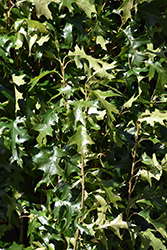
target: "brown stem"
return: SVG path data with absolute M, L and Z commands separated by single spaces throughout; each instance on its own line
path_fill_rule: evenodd
M 61 69 L 63 81 L 63 85 L 65 88 L 65 70 L 64 63 L 61 63 Z
M 106 4 L 108 0 L 105 0 L 101 9 L 101 12 L 103 12 Z
M 134 173 L 134 169 L 136 161 L 136 156 L 138 144 L 138 138 L 140 126 L 140 122 L 138 120 L 137 122 L 137 129 L 135 137 L 135 147 L 134 151 L 132 164 L 131 171 L 131 176 L 129 182 L 128 197 L 128 201 L 127 212 L 126 221 L 128 221 L 129 214 L 130 210 L 130 205 L 131 195 L 134 189 L 132 186 L 132 181 Z
M 120 112 L 113 123 L 115 125 L 117 121 L 121 115 L 125 107 L 123 105 Z
M 11 0 L 8 1 L 9 8 L 8 21 L 8 32 L 10 29 L 10 19 L 11 5 Z
M 81 209 L 83 208 L 84 204 L 84 200 L 85 194 L 84 196 L 85 192 L 85 182 L 84 167 L 84 159 L 82 155 L 81 157 L 81 167 L 82 183 L 82 189 L 81 204 Z M 75 233 L 75 241 L 73 250 L 77 250 L 77 246 L 79 234 L 79 229 L 77 229 Z M 81 216 L 78 220 L 78 224 L 80 224 L 82 219 Z
M 83 156 L 81 157 L 82 163 L 81 167 L 82 181 L 82 194 L 81 205 L 81 209 L 82 209 L 84 205 L 84 201 L 85 187 L 85 182 L 84 167 L 84 160 Z
M 87 84 L 85 84 L 85 99 L 87 102 L 88 98 L 88 91 L 89 85 Z M 87 113 L 88 107 L 86 105 L 85 110 L 85 115 L 87 115 Z
M 139 162 L 135 160 L 137 159 L 136 158 L 137 148 L 139 143 L 138 142 L 138 138 L 140 127 L 140 123 L 138 120 L 136 124 L 137 125 L 137 129 L 135 137 L 135 146 L 133 156 L 131 171 L 131 174 L 129 182 L 128 195 L 128 203 L 126 211 L 126 221 L 130 220 L 129 219 L 129 215 L 131 206 L 130 202 L 131 200 L 131 195 L 134 190 L 135 186 L 135 183 L 132 187 L 132 182 L 134 175 L 134 169 L 136 162 Z M 121 245 L 122 239 L 121 239 L 120 243 L 118 247 L 118 250 L 122 249 L 121 248 Z M 125 232 L 125 228 L 122 233 L 121 238 L 123 238 Z
M 63 83 L 63 87 L 67 86 L 66 85 L 65 78 L 65 64 L 64 66 L 65 60 L 62 60 L 64 61 L 60 64 L 61 68 L 62 77 Z M 64 107 L 66 107 L 66 94 L 64 93 L 62 94 L 64 101 Z

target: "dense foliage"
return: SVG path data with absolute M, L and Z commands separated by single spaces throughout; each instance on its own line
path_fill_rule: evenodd
M 162 250 L 167 249 L 167 103 L 167 4 L 165 0 L 50 0 L 0 0 L 0 7 L 0 203 L 0 248 L 13 250 L 30 249 L 83 249 L 88 250 L 119 249 L 151 249 Z

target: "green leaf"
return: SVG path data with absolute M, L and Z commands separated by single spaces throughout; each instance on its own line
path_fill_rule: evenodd
M 74 120 L 74 130 L 76 130 L 78 122 L 82 124 L 84 126 L 86 126 L 86 116 L 84 112 L 85 108 L 87 107 L 91 107 L 95 104 L 94 103 L 93 101 L 87 101 L 79 100 L 81 101 L 74 102 L 70 102 L 71 105 L 75 107 L 73 108 Z
M 163 32 L 166 33 L 167 31 L 167 24 L 166 13 L 164 13 L 164 16 L 161 8 L 161 6 L 164 6 L 164 3 L 161 1 L 160 3 L 158 0 L 150 1 L 150 0 L 147 2 L 151 2 L 148 6 L 148 4 L 143 5 L 139 8 L 139 12 L 140 10 L 143 16 L 144 15 L 145 22 L 145 26 L 150 30 L 155 26 L 161 27 L 163 28 Z
M 38 18 L 40 18 L 41 15 L 43 15 L 48 19 L 53 19 L 50 11 L 48 7 L 48 5 L 50 1 L 48 0 L 29 0 L 34 3 L 36 7 L 36 13 Z M 52 0 L 52 2 L 59 3 L 60 3 L 60 0 Z
M 68 141 L 67 147 L 74 144 L 77 144 L 77 149 L 78 153 L 79 153 L 84 157 L 86 152 L 88 152 L 87 145 L 90 144 L 94 144 L 94 143 L 90 137 L 87 133 L 87 132 L 86 128 L 82 125 L 79 125 L 77 129 L 77 130 L 76 134 L 71 137 L 70 136 L 69 143 Z
M 124 0 L 122 5 L 121 5 L 119 9 L 123 11 L 123 17 L 125 21 L 126 22 L 130 17 L 131 19 L 131 10 L 133 6 L 133 0 Z
M 99 60 L 101 59 L 96 59 L 89 55 L 88 55 L 85 53 L 83 47 L 81 50 L 76 44 L 75 51 L 76 52 L 69 52 L 70 57 L 71 56 L 74 56 L 76 63 L 77 66 L 78 64 L 78 58 L 87 60 L 89 63 L 89 67 L 95 70 L 92 76 L 91 77 L 95 75 L 99 75 L 98 76 L 110 79 L 110 80 L 114 78 L 113 74 L 112 73 L 108 73 L 107 70 L 114 69 L 116 64 L 115 62 L 109 63 Z M 90 70 L 91 69 L 87 69 L 87 65 L 84 70 L 88 72 L 88 75 Z
M 154 125 L 154 123 L 159 123 L 164 126 L 166 126 L 166 123 L 165 125 L 164 120 L 167 120 L 167 115 L 166 111 L 165 113 L 160 112 L 158 109 L 155 109 L 155 111 L 151 113 L 149 110 L 146 110 L 145 113 L 141 114 L 140 118 L 139 116 L 139 120 L 142 124 L 143 121 L 145 121 L 153 127 Z
M 62 3 L 62 6 L 65 7 L 66 7 L 71 11 L 73 10 L 72 3 L 76 3 L 79 7 L 80 8 L 87 14 L 90 19 L 91 17 L 92 12 L 95 13 L 96 13 L 96 10 L 94 4 L 91 4 L 89 0 L 62 0 L 64 1 L 56 0 L 51 0 L 51 2 L 60 3 Z M 48 0 L 41 0 L 40 2 L 37 0 L 31 0 L 31 2 L 33 2 L 35 4 L 37 13 L 37 17 L 40 18 L 41 14 L 42 15 L 46 16 L 47 19 L 53 19 L 52 15 L 48 7 L 48 5 L 50 1 Z
M 0 226 L 0 234 L 3 235 L 4 235 L 6 231 L 10 230 L 10 226 L 3 224 L 1 225 Z
M 55 247 L 53 243 L 50 243 L 48 246 L 48 250 L 55 250 Z
M 11 132 L 10 130 L 12 141 L 11 139 L 11 143 L 12 155 L 10 159 L 10 160 L 12 164 L 15 160 L 21 167 L 23 163 L 22 158 L 21 156 L 25 155 L 25 152 L 23 151 L 24 147 L 22 146 L 24 142 L 29 140 L 31 137 L 28 135 L 27 130 L 22 124 L 25 122 L 25 118 L 21 118 L 17 117 L 16 120 L 11 123 L 10 126 Z
M 105 247 L 106 250 L 110 249 L 108 247 L 108 240 L 106 235 L 104 229 L 98 229 L 96 232 L 96 238 L 101 241 L 101 242 Z
M 24 246 L 22 244 L 18 244 L 15 242 L 13 242 L 12 246 L 7 249 L 10 250 L 22 250 Z
M 39 117 L 40 118 L 39 123 L 32 119 L 31 122 L 32 120 L 33 129 L 39 132 L 39 134 L 37 138 L 37 142 L 38 142 L 40 146 L 45 145 L 46 145 L 47 141 L 47 135 L 51 136 L 52 138 L 53 134 L 53 130 L 52 126 L 56 124 L 54 123 L 58 123 L 58 117 L 56 113 L 52 109 L 48 109 L 47 112 Z M 42 117 L 42 121 L 41 119 Z
M 152 246 L 154 250 L 166 250 L 166 247 L 165 246 L 159 238 L 155 237 L 154 233 L 156 233 L 156 231 L 151 229 L 147 229 L 146 231 L 140 233 L 142 243 L 141 241 L 141 249 L 148 249 L 148 247 Z
M 126 108 L 130 108 L 132 106 L 133 102 L 134 102 L 138 99 L 141 94 L 141 89 L 139 89 L 139 93 L 135 98 L 135 94 L 123 105 L 125 109 Z
M 164 229 L 165 231 L 166 225 L 166 220 L 167 216 L 165 211 L 165 213 L 161 213 L 161 215 L 159 217 L 155 219 L 151 218 L 150 214 L 151 212 L 151 205 L 149 205 L 139 213 L 137 214 L 143 218 L 155 228 L 157 232 L 162 232 L 164 235 L 164 231 L 161 229 Z M 152 200 L 153 196 L 154 196 L 155 196 L 154 199 L 157 199 L 159 196 L 160 195 L 155 193 L 155 191 L 153 195 L 151 195 L 153 194 L 149 192 L 147 195 L 148 195 L 147 200 Z M 161 210 L 161 207 L 159 207 L 159 210 Z M 155 204 L 154 205 L 155 207 Z M 160 231 L 159 230 L 160 228 Z
M 18 32 L 17 36 L 16 43 L 15 41 L 16 50 L 20 49 L 23 45 L 24 39 L 24 35 L 26 35 L 26 33 L 24 29 L 22 29 Z
M 39 32 L 43 33 L 42 34 L 46 33 L 47 35 L 48 31 L 45 26 L 45 25 L 37 21 L 28 19 L 24 19 L 16 21 L 15 25 L 15 29 L 18 30 L 17 39 L 15 43 L 16 47 L 16 49 L 20 49 L 23 45 L 24 37 L 26 38 L 29 48 L 29 57 L 31 54 L 31 50 L 33 46 L 36 42 L 38 39 L 38 44 L 41 46 L 45 42 L 49 40 L 49 35 L 45 36 L 44 36 L 39 39 Z
M 110 205 L 108 205 L 106 201 L 102 196 L 103 195 L 101 191 L 100 189 L 99 194 L 96 194 L 95 197 L 100 205 L 97 209 L 97 215 L 98 217 L 96 221 L 95 222 L 95 223 L 98 227 L 103 224 L 106 219 L 106 215 L 107 209 L 110 210 Z
M 15 86 L 14 84 L 15 94 L 15 114 L 17 114 L 17 111 L 20 110 L 20 109 L 19 105 L 18 100 L 23 98 L 23 94 L 19 92 L 17 88 L 16 86 L 18 86 L 24 85 L 25 83 L 26 82 L 22 79 L 26 76 L 24 75 L 26 74 L 18 76 L 12 75 L 13 81 L 13 82 L 17 85 Z
M 7 57 L 5 52 L 1 47 L 0 49 L 0 57 L 1 57 L 5 60 L 12 63 L 13 61 L 13 60 Z
M 156 158 L 156 156 L 154 152 L 152 159 L 145 154 L 144 155 L 144 161 L 141 161 L 146 164 L 150 167 L 152 168 L 150 170 L 140 169 L 137 174 L 138 175 L 140 175 L 149 182 L 150 186 L 152 186 L 151 178 L 153 178 L 157 180 L 158 181 L 159 181 L 162 175 L 162 168 L 158 162 Z
M 8 218 L 10 222 L 12 217 L 13 211 L 15 211 L 18 215 L 18 217 L 19 215 L 20 217 L 23 212 L 23 207 L 22 209 L 21 204 L 20 204 L 16 201 L 23 195 L 21 194 L 17 192 L 17 194 L 16 192 L 12 198 L 11 196 L 8 203 L 8 207 L 6 215 Z
M 44 36 L 42 36 L 39 40 L 35 41 L 37 42 L 39 46 L 41 46 L 50 39 L 50 36 L 48 35 Z
M 58 226 L 59 224 L 61 233 L 62 233 L 69 229 L 70 223 L 71 225 L 72 215 L 74 211 L 76 212 L 74 207 L 71 203 L 67 201 L 63 201 L 59 200 L 60 201 L 56 201 L 54 205 L 54 211 L 53 209 L 54 219 L 58 220 L 57 221 L 57 224 Z
M 97 120 L 103 120 L 105 115 L 106 115 L 106 110 L 101 111 L 97 110 L 97 107 L 90 107 L 88 111 L 88 115 L 95 115 Z
M 157 73 L 158 71 L 158 78 L 157 82 L 156 87 L 158 90 L 160 94 L 162 94 L 164 89 L 164 86 L 167 82 L 167 70 L 158 62 L 153 63 L 150 59 L 149 61 L 146 61 L 146 66 L 147 64 L 150 68 L 149 73 L 149 80 L 151 80 L 154 76 L 156 71 Z
M 99 100 L 102 105 L 102 108 L 105 108 L 105 111 L 106 109 L 112 121 L 116 119 L 114 117 L 112 113 L 113 111 L 113 113 L 117 113 L 119 112 L 113 104 L 108 102 L 109 101 L 107 101 L 104 99 L 108 97 L 119 96 L 119 94 L 117 94 L 112 91 L 107 91 L 103 92 L 99 90 L 95 90 L 97 91 L 92 91 L 92 93 L 96 95 L 97 99 Z
M 121 201 L 121 197 L 119 195 L 115 195 L 112 191 L 113 188 L 111 187 L 108 188 L 104 186 L 104 191 L 105 189 L 106 194 L 108 197 L 108 198 L 110 201 L 114 206 L 114 207 L 118 209 L 118 205 L 117 202 L 120 201 Z
M 48 186 L 51 182 L 51 178 L 53 175 L 57 175 L 62 176 L 63 172 L 62 168 L 59 166 L 59 162 L 61 158 L 66 156 L 66 152 L 65 151 L 54 146 L 53 149 L 42 148 L 38 154 L 33 156 L 33 162 L 37 163 L 36 164 L 36 167 L 44 172 L 43 179 L 37 184 L 36 188 L 38 188 L 42 183 L 46 183 Z
M 122 214 L 119 214 L 114 220 L 109 222 L 109 223 L 104 224 L 101 226 L 99 227 L 102 228 L 107 228 L 111 229 L 121 240 L 120 229 L 128 229 L 128 223 L 122 220 Z
M 138 171 L 137 175 L 141 175 L 141 177 L 145 179 L 149 182 L 150 186 L 152 186 L 151 178 L 155 178 L 156 180 L 160 180 L 162 174 L 162 170 L 160 173 L 156 171 L 155 173 L 155 170 L 153 174 L 151 171 L 144 170 L 146 169 L 142 169 Z
M 76 129 L 77 125 L 78 122 L 82 123 L 83 126 L 86 126 L 85 115 L 83 111 L 82 104 L 83 103 L 77 102 L 77 104 L 74 109 L 74 111 L 73 109 L 75 119 L 75 123 L 74 127 L 75 126 L 74 128 Z
M 162 169 L 165 171 L 167 171 L 167 154 L 165 154 L 165 155 L 161 162 Z
M 125 51 L 126 53 L 128 49 L 128 56 L 130 60 L 131 58 L 131 66 L 136 65 L 139 67 L 140 67 L 145 59 L 147 59 L 147 56 L 146 51 L 141 50 L 140 52 L 140 47 L 149 43 L 150 43 L 150 40 L 145 36 L 144 35 L 136 38 L 134 38 L 133 29 L 129 26 L 122 32 L 126 35 L 127 41 L 127 45 L 123 47 L 122 48 L 122 52 L 121 50 L 120 56 L 125 56 Z
M 85 234 L 90 235 L 90 233 L 88 229 L 86 229 L 88 228 L 80 224 L 76 223 L 77 228 L 80 230 L 82 236 L 83 233 L 87 233 Z
M 58 72 L 54 70 L 48 71 L 44 71 L 43 73 L 42 68 L 40 74 L 41 75 L 34 77 L 36 78 L 31 79 L 31 81 L 27 84 L 31 85 L 31 86 L 28 91 L 30 92 L 38 82 L 38 81 L 44 77 L 49 74 L 58 73 Z
M 67 84 L 65 87 L 62 87 L 58 89 L 59 93 L 51 98 L 49 101 L 50 101 L 56 98 L 61 95 L 66 94 L 66 98 L 68 98 L 73 95 L 73 93 L 76 89 Z
M 97 13 L 95 8 L 94 1 L 84 0 L 78 0 L 74 2 L 76 2 L 76 3 L 79 7 L 80 8 L 86 13 L 89 18 L 91 18 L 91 14 L 93 13 L 95 14 Z M 63 1 L 67 1 L 69 0 L 65 0 Z
M 69 23 L 66 23 L 66 24 L 63 31 L 63 35 L 65 39 L 65 43 L 69 45 L 70 45 L 73 39 L 72 28 L 73 30 L 73 25 Z
M 38 30 L 42 33 L 44 34 L 45 33 L 47 34 L 49 32 L 46 28 L 46 26 L 42 23 L 38 21 L 29 19 L 25 19 L 26 23 L 27 21 L 28 27 L 28 35 L 32 33 L 33 32 L 35 31 L 33 30 Z
M 30 36 L 29 37 L 28 35 L 27 40 L 29 48 L 29 57 L 31 54 L 31 50 L 36 41 L 38 37 L 38 35 L 36 34 Z
M 108 44 L 108 40 L 105 40 L 104 37 L 99 35 L 100 36 L 97 36 L 96 40 L 96 44 L 101 44 L 99 45 L 103 48 L 101 49 L 107 50 L 106 45 L 107 42 Z

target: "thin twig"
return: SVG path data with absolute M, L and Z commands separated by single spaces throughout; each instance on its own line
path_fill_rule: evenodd
M 121 109 L 121 110 L 113 123 L 114 126 L 121 115 L 125 107 L 123 105 Z
M 101 7 L 101 12 L 104 12 L 104 9 L 106 4 L 108 0 L 104 0 L 106 1 L 103 3 L 102 9 Z
M 66 69 L 67 65 L 71 62 L 75 60 L 73 59 L 70 60 L 65 64 L 64 69 Z

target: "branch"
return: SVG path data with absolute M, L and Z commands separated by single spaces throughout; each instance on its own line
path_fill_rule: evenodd
M 139 161 L 136 161 L 136 156 L 137 150 L 138 144 L 139 146 L 138 138 L 140 127 L 140 123 L 138 120 L 136 124 L 137 125 L 137 129 L 135 137 L 135 146 L 133 156 L 133 158 L 131 170 L 131 174 L 129 182 L 128 195 L 128 203 L 126 211 L 126 221 L 130 220 L 129 219 L 130 210 L 131 206 L 130 202 L 131 200 L 131 195 L 134 190 L 136 184 L 135 182 L 133 186 L 132 187 L 132 182 L 134 175 L 134 170 L 135 164 Z M 118 250 L 121 250 L 121 243 L 122 241 L 123 240 L 121 239 L 119 246 L 118 245 Z M 121 236 L 123 238 L 125 232 L 125 228 Z
M 81 162 L 82 160 L 81 167 L 82 183 L 82 190 L 81 205 L 81 211 L 84 205 L 85 187 L 85 182 L 84 167 L 84 159 L 82 155 L 81 157 Z M 75 241 L 73 250 L 77 250 L 77 246 L 79 234 L 79 230 L 78 227 L 75 233 Z M 78 220 L 78 224 L 80 224 L 82 219 L 81 216 Z
M 132 181 L 134 173 L 134 169 L 136 162 L 136 156 L 138 144 L 138 138 L 140 126 L 140 122 L 138 120 L 137 122 L 137 131 L 135 137 L 135 147 L 134 151 L 132 164 L 131 171 L 131 176 L 129 182 L 128 197 L 128 203 L 127 210 L 126 214 L 127 213 L 126 219 L 128 222 L 128 219 L 130 211 L 130 205 L 131 195 L 134 189 L 132 186 Z

